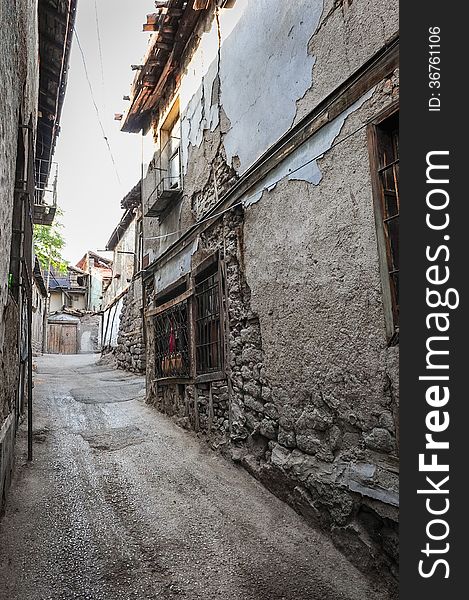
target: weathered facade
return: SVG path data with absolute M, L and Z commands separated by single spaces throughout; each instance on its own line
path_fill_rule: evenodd
M 74 354 L 99 352 L 101 350 L 100 335 L 101 317 L 99 309 L 89 309 L 88 306 L 100 306 L 103 286 L 103 273 L 108 280 L 110 273 L 110 260 L 104 263 L 100 262 L 97 266 L 85 264 L 87 271 L 75 266 L 68 265 L 65 272 L 50 270 L 48 278 L 49 299 L 46 338 L 44 345 L 48 353 L 57 354 Z M 86 253 L 85 258 L 95 253 Z
M 141 263 L 142 238 L 141 233 L 142 216 L 141 209 L 141 186 L 140 181 L 124 198 L 121 203 L 124 213 L 119 224 L 113 232 L 105 248 L 114 253 L 113 260 L 112 279 L 104 294 L 103 307 L 102 344 L 103 352 L 113 352 L 118 368 L 134 372 L 145 372 L 145 353 L 143 337 L 143 322 L 142 313 L 143 309 L 142 288 L 140 267 Z
M 17 425 L 27 401 L 31 402 L 32 374 L 34 290 L 33 277 L 34 262 L 32 247 L 33 223 L 51 224 L 55 213 L 54 194 L 51 205 L 48 200 L 48 182 L 66 84 L 66 77 L 76 1 L 66 0 L 55 2 L 48 0 L 5 0 L 0 5 L 0 77 L 2 92 L 2 109 L 0 113 L 0 301 L 0 347 L 1 351 L 0 374 L 0 511 L 9 482 L 13 459 L 13 446 Z
M 103 257 L 92 251 L 88 251 L 75 266 L 87 274 L 87 281 L 86 302 L 85 306 L 86 310 L 98 312 L 102 309 L 103 297 L 104 291 L 110 283 L 112 275 L 112 260 Z
M 86 310 L 89 282 L 89 275 L 84 271 L 69 264 L 65 272 L 61 272 L 51 269 L 48 276 L 49 304 L 49 313 L 61 311 L 65 308 L 77 310 Z
M 43 353 L 44 349 L 44 335 L 47 318 L 48 294 L 38 259 L 36 258 L 34 263 L 33 276 L 32 313 L 32 350 L 35 355 L 39 355 Z
M 123 131 L 142 132 L 150 163 L 142 181 L 144 275 L 147 399 L 183 426 L 198 431 L 314 523 L 330 531 L 333 539 L 364 571 L 377 568 L 392 584 L 397 569 L 398 483 L 398 212 L 398 3 L 333 0 L 291 3 L 262 0 L 188 2 L 172 0 L 149 18 L 146 27 L 155 30 L 144 63 L 133 84 L 130 107 L 123 119 Z

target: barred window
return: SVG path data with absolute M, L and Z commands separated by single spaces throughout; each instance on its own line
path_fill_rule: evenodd
M 397 332 L 399 317 L 399 220 L 400 206 L 399 183 L 399 112 L 394 111 L 372 125 L 369 132 L 371 165 L 375 200 L 375 210 L 378 232 L 378 244 L 380 252 L 381 265 L 388 282 L 386 286 L 389 291 L 385 293 L 389 298 L 389 314 L 388 332 L 391 337 Z
M 399 185 L 399 143 L 398 118 L 397 114 L 383 122 L 378 130 L 379 138 L 379 157 L 380 165 L 379 170 L 381 189 L 382 222 L 385 233 L 389 276 L 391 288 L 394 318 L 398 321 L 399 311 L 399 212 L 400 208 Z
M 164 311 L 155 317 L 156 351 L 156 372 L 158 378 L 177 377 L 190 377 L 189 335 L 188 328 L 188 308 L 187 299 Z
M 218 270 L 212 269 L 203 273 L 196 279 L 195 294 L 196 356 L 196 371 L 198 375 L 222 371 L 222 341 L 220 299 L 219 277 Z M 216 263 L 213 268 L 217 269 L 218 265 Z

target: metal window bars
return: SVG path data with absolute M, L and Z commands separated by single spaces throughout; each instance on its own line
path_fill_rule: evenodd
M 155 317 L 156 374 L 158 379 L 171 377 L 178 378 L 186 378 L 190 376 L 189 340 L 188 313 L 188 305 L 186 300 L 175 305 Z
M 398 320 L 399 308 L 399 222 L 400 206 L 399 183 L 399 138 L 398 129 L 382 131 L 382 143 L 380 161 L 382 166 L 379 171 L 382 193 L 382 217 L 387 249 L 388 269 L 391 287 L 394 317 Z
M 222 368 L 222 344 L 220 310 L 220 296 L 218 272 L 215 272 L 196 284 L 195 294 L 196 312 L 195 322 L 196 326 L 196 368 L 197 374 L 205 374 L 220 371 Z
M 36 158 L 35 161 L 35 188 L 34 205 L 45 205 L 55 207 L 57 206 L 57 191 L 58 169 L 58 163 Z

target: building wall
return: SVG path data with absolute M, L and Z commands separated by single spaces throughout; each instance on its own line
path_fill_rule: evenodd
M 37 355 L 42 354 L 43 350 L 44 322 L 44 318 L 47 307 L 47 299 L 41 293 L 37 285 L 34 283 L 33 287 L 32 318 L 32 343 L 33 353 Z
M 107 307 L 111 303 L 129 286 L 132 280 L 134 273 L 135 255 L 133 254 L 135 251 L 135 220 L 133 220 L 125 231 L 114 249 L 112 269 L 112 279 L 110 284 L 104 292 L 103 297 L 103 307 Z
M 0 296 L 0 346 L 2 358 L 0 362 L 0 508 L 8 482 L 10 470 L 12 465 L 14 432 L 15 422 L 11 417 L 18 385 L 17 377 L 18 369 L 18 308 L 9 296 L 8 281 L 16 159 L 19 124 L 28 124 L 30 118 L 35 126 L 37 113 L 38 73 L 37 46 L 37 2 L 33 0 L 5 0 L 0 3 L 0 80 L 2 92 L 2 109 L 0 113 Z M 27 138 L 27 130 L 22 130 L 25 142 Z
M 100 315 L 86 314 L 80 317 L 78 327 L 78 349 L 79 353 L 95 353 L 100 352 L 101 346 L 99 333 L 100 329 L 101 317 Z
M 50 291 L 49 306 L 49 313 L 57 312 L 63 309 L 65 303 L 65 299 L 62 291 L 58 290 L 53 290 L 55 291 Z
M 134 280 L 122 300 L 122 310 L 120 314 L 116 353 L 117 367 L 132 372 L 145 372 L 145 350 L 143 334 L 142 301 L 142 283 L 140 278 Z
M 59 312 L 50 316 L 48 320 L 48 324 L 71 324 L 76 325 L 76 350 L 78 354 L 96 353 L 101 350 L 100 337 L 100 329 L 101 319 L 100 315 L 92 314 L 83 314 L 78 316 L 68 313 L 63 313 Z
M 147 239 L 182 232 L 145 243 L 158 256 L 169 253 L 157 266 L 154 277 L 146 280 L 147 308 L 154 308 L 153 296 L 190 271 L 217 249 L 223 260 L 226 276 L 228 328 L 226 378 L 212 383 L 156 384 L 154 318 L 146 317 L 148 399 L 184 426 L 202 431 L 264 483 L 313 522 L 329 530 L 335 542 L 364 570 L 377 569 L 392 582 L 396 574 L 398 506 L 398 346 L 389 346 L 386 332 L 366 131 L 367 122 L 398 99 L 398 72 L 390 69 L 370 85 L 365 71 L 359 82 L 361 91 L 350 105 L 335 103 L 333 117 L 318 123 L 308 138 L 242 194 L 237 207 L 215 220 L 199 235 L 184 241 L 177 250 L 177 238 L 212 208 L 236 184 L 249 176 L 249 170 L 278 140 L 293 128 L 379 51 L 384 49 L 398 32 L 398 3 L 337 0 L 292 3 L 238 0 L 234 7 L 204 21 L 183 62 L 179 94 L 181 110 L 184 183 L 182 197 L 163 218 L 145 218 L 144 228 Z M 175 96 L 176 87 L 168 85 L 153 124 L 157 131 Z M 143 183 L 143 205 L 154 187 L 152 167 Z

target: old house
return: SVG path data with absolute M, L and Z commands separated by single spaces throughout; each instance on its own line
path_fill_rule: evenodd
M 49 314 L 61 311 L 66 308 L 77 310 L 86 310 L 87 306 L 88 286 L 89 275 L 77 267 L 69 265 L 64 273 L 57 270 L 51 269 L 48 277 L 49 303 Z
M 66 271 L 62 272 L 51 269 L 48 278 L 49 300 L 46 340 L 44 345 L 48 353 L 59 354 L 73 354 L 97 352 L 101 349 L 100 340 L 100 330 L 101 322 L 100 309 L 90 309 L 90 305 L 95 306 L 102 299 L 96 295 L 102 292 L 103 287 L 109 278 L 110 270 L 110 262 L 106 259 L 99 260 L 94 253 L 86 253 L 92 255 L 93 265 L 86 271 L 76 266 L 68 265 Z M 95 259 L 98 265 L 94 266 Z
M 31 408 L 34 293 L 33 273 L 35 265 L 32 248 L 33 223 L 51 224 L 56 210 L 53 186 L 52 158 L 59 129 L 60 116 L 65 93 L 68 62 L 77 0 L 63 0 L 56 2 L 49 0 L 5 0 L 1 5 L 0 52 L 0 77 L 2 93 L 2 107 L 0 113 L 0 336 L 1 359 L 0 364 L 0 511 L 10 478 L 16 429 L 28 401 Z M 28 419 L 31 434 L 31 410 Z M 31 457 L 31 436 L 28 450 Z
M 104 257 L 90 250 L 77 262 L 76 267 L 86 273 L 88 277 L 87 281 L 86 310 L 91 311 L 100 311 L 102 307 L 103 293 L 111 280 L 112 274 L 112 260 Z
M 106 250 L 113 252 L 112 280 L 104 292 L 103 309 L 102 340 L 102 347 L 104 352 L 113 352 L 116 358 L 117 367 L 136 372 L 143 372 L 145 365 L 145 356 L 143 335 L 141 267 L 142 257 L 142 223 L 141 200 L 141 186 L 140 181 L 124 198 L 121 203 L 124 213 L 119 223 L 113 232 L 106 246 Z
M 141 134 L 148 161 L 142 187 L 145 270 L 143 276 L 145 314 L 147 400 L 224 451 L 308 519 L 329 531 L 334 541 L 363 570 L 378 566 L 391 577 L 396 574 L 398 510 L 398 256 L 399 207 L 398 84 L 398 3 L 324 0 L 290 2 L 258 0 L 156 2 L 157 11 L 148 16 L 144 29 L 153 31 L 146 56 L 133 82 L 129 107 L 122 120 L 122 131 Z

